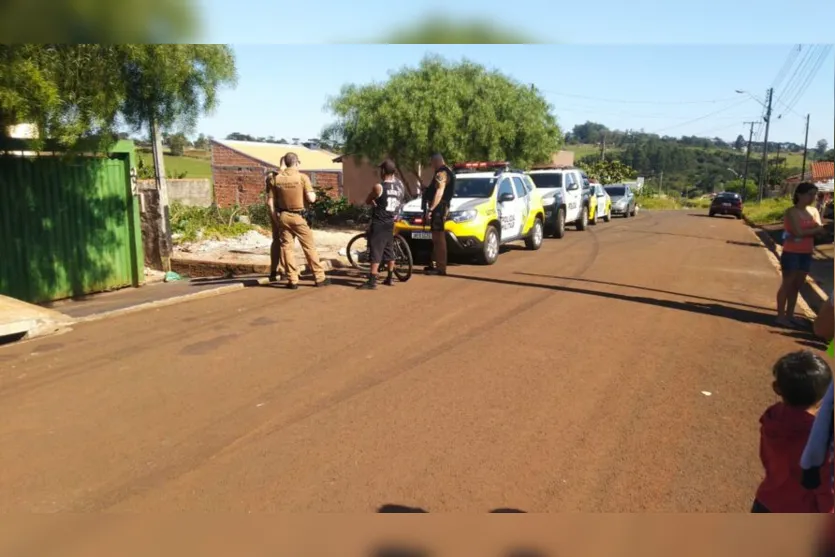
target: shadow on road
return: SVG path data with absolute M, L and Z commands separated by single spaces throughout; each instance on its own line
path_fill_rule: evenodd
M 680 302 L 668 300 L 663 300 L 640 296 L 632 296 L 624 294 L 597 291 L 580 288 L 513 281 L 508 280 L 460 275 L 448 275 L 452 278 L 499 284 L 537 288 L 570 293 L 594 296 L 649 305 L 699 314 L 714 316 L 737 321 L 743 323 L 753 323 L 772 327 L 774 323 L 774 315 L 731 307 L 717 303 Z
M 786 331 L 772 331 L 772 333 L 791 338 L 799 344 L 812 349 L 820 351 L 825 351 L 828 344 L 811 332 L 799 330 L 788 330 Z
M 260 277 L 247 276 L 249 277 L 236 277 L 220 278 L 216 277 L 198 278 L 191 279 L 188 283 L 192 286 L 202 286 L 215 285 L 220 286 L 224 285 L 241 284 L 247 287 L 252 287 L 260 285 L 259 281 Z
M 533 273 L 516 272 L 515 274 L 523 275 L 542 278 L 551 278 L 559 280 L 584 282 L 645 291 L 697 299 L 720 304 L 726 304 L 769 312 L 771 308 L 765 308 L 760 306 L 756 306 L 735 302 L 710 298 L 694 295 L 646 287 L 582 278 L 567 277 L 552 275 L 537 274 Z

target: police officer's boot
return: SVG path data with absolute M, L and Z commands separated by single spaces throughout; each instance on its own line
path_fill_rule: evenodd
M 357 288 L 363 290 L 371 290 L 376 289 L 377 285 L 377 275 L 373 274 L 369 274 L 368 280 Z

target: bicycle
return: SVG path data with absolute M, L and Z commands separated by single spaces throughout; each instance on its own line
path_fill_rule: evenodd
M 370 248 L 368 244 L 368 231 L 355 235 L 349 242 L 346 249 L 346 254 L 349 262 L 352 267 L 359 270 L 370 272 Z M 413 258 L 411 250 L 406 240 L 399 234 L 395 232 L 393 249 L 395 258 L 395 264 L 394 273 L 400 282 L 406 282 L 411 278 L 413 266 Z

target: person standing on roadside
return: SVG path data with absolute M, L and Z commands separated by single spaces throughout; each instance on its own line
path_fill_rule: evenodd
M 825 233 L 825 229 L 821 226 L 820 216 L 815 208 L 811 206 L 814 202 L 818 187 L 808 181 L 798 185 L 793 195 L 793 206 L 788 209 L 784 216 L 783 250 L 781 255 L 782 281 L 777 294 L 777 324 L 789 327 L 803 325 L 793 318 L 799 292 L 811 267 L 814 244 L 814 237 Z
M 423 198 L 431 229 L 433 242 L 433 262 L 424 270 L 428 274 L 443 276 L 447 275 L 447 246 L 444 226 L 449 212 L 451 200 L 454 192 L 455 176 L 451 169 L 446 164 L 442 154 L 436 153 L 430 159 L 434 172 L 434 176 L 431 182 L 424 192 Z
M 277 271 L 280 265 L 281 260 L 280 253 L 280 244 L 278 215 L 274 209 L 275 204 L 270 205 L 270 197 L 275 184 L 274 180 L 276 175 L 285 168 L 284 156 L 279 161 L 279 167 L 278 171 L 273 170 L 268 173 L 266 180 L 266 195 L 268 210 L 272 232 L 272 240 L 270 248 L 270 270 L 268 280 L 272 283 L 277 281 Z
M 392 160 L 387 159 L 380 165 L 381 183 L 375 184 L 366 201 L 367 204 L 372 206 L 371 222 L 368 234 L 368 241 L 371 259 L 371 267 L 368 281 L 357 288 L 367 290 L 376 289 L 380 263 L 387 263 L 387 276 L 383 283 L 388 286 L 392 286 L 395 262 L 394 247 L 394 222 L 402 207 L 405 195 L 405 189 L 402 183 L 396 177 L 396 166 Z
M 277 210 L 280 242 L 280 255 L 283 273 L 288 279 L 287 288 L 298 289 L 299 273 L 294 253 L 295 239 L 298 238 L 309 267 L 314 276 L 315 286 L 320 287 L 330 285 L 331 281 L 326 276 L 315 247 L 313 234 L 304 216 L 305 204 L 315 203 L 316 198 L 310 179 L 299 171 L 298 166 L 299 162 L 297 154 L 291 152 L 284 156 L 285 168 L 274 177 L 274 185 L 268 198 L 268 204 L 272 212 Z

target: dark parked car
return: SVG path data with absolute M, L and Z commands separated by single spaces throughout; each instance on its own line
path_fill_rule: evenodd
M 725 215 L 733 215 L 738 219 L 742 219 L 743 209 L 743 202 L 740 194 L 729 192 L 723 192 L 716 195 L 711 204 L 709 211 L 709 216 L 712 217 L 718 214 Z

